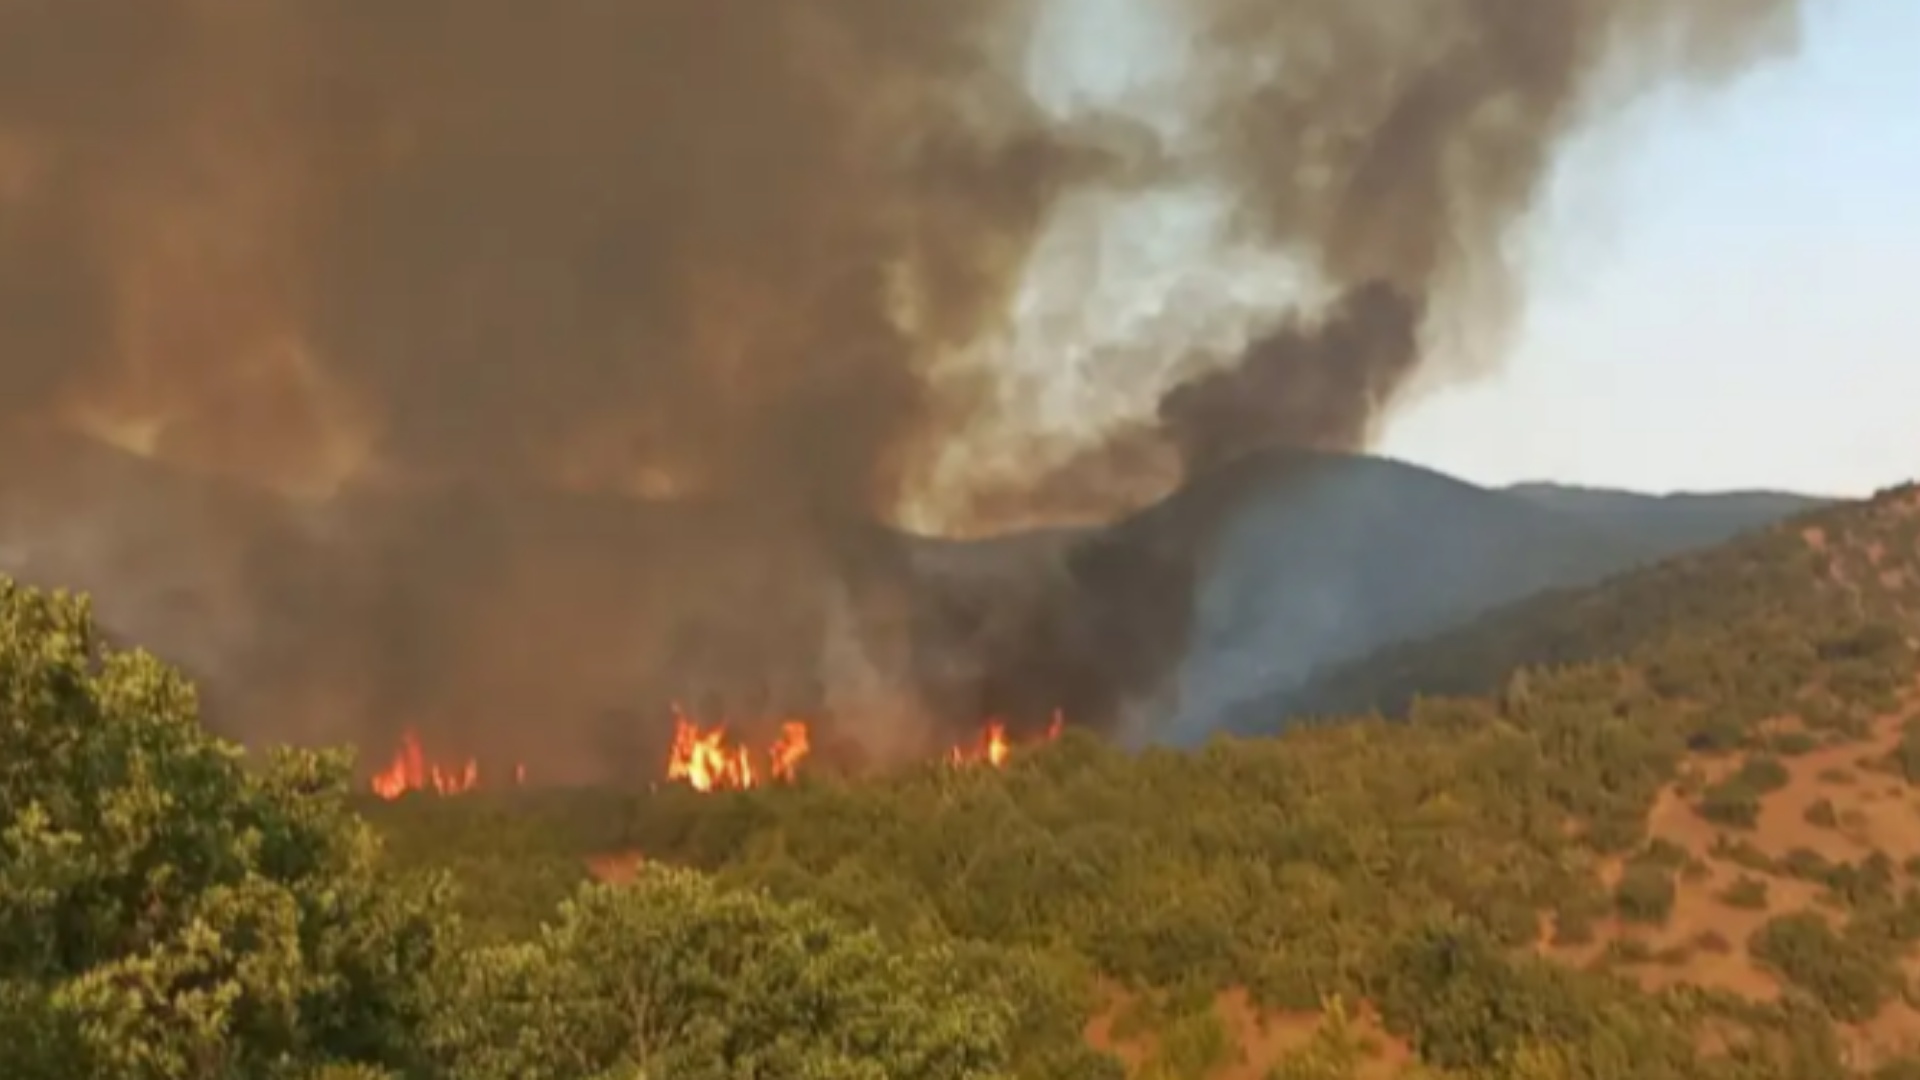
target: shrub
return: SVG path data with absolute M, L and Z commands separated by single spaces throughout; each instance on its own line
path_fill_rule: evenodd
M 1839 1020 L 1856 1023 L 1870 1019 L 1900 987 L 1899 972 L 1886 950 L 1849 940 L 1834 932 L 1824 918 L 1814 912 L 1800 912 L 1772 918 L 1749 939 L 1749 951 L 1753 957 L 1820 1001 Z
M 1764 910 L 1768 905 L 1768 887 L 1764 880 L 1742 875 L 1719 894 L 1719 899 L 1730 906 L 1747 910 Z
M 809 905 L 780 903 L 757 891 L 724 888 L 690 871 L 647 867 L 631 886 L 590 885 L 564 907 L 558 923 L 534 943 L 486 947 L 464 956 L 429 1041 L 449 1080 L 565 1080 L 570 1077 L 628 1075 L 637 1065 L 660 1077 L 749 1075 L 763 1062 L 779 1060 L 786 1075 L 852 1078 L 871 1075 L 961 1078 L 1003 1073 L 1011 1012 L 969 985 L 955 957 L 942 948 L 908 949 L 839 923 Z
M 1819 740 L 1810 732 L 1794 730 L 1777 734 L 1770 742 L 1770 748 L 1776 753 L 1790 757 L 1801 756 L 1818 748 Z
M 1751 829 L 1756 824 L 1760 809 L 1759 794 L 1736 777 L 1710 786 L 1703 793 L 1701 800 L 1696 806 L 1697 812 L 1708 821 L 1732 828 Z
M 1712 930 L 1707 930 L 1701 932 L 1694 937 L 1692 943 L 1694 947 L 1702 952 L 1714 955 L 1726 955 L 1732 951 L 1732 943 L 1720 932 Z
M 1672 872 L 1654 863 L 1637 862 L 1627 866 L 1615 890 L 1615 906 L 1623 919 L 1632 922 L 1656 925 L 1667 921 L 1675 901 L 1676 891 Z

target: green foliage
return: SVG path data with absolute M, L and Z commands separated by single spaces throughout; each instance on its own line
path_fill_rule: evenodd
M 1791 774 L 1777 758 L 1767 755 L 1754 755 L 1746 761 L 1735 775 L 1737 780 L 1751 790 L 1762 795 L 1780 790 L 1790 782 Z
M 326 1067 L 402 1070 L 416 1065 L 417 1032 L 431 1004 L 431 973 L 441 951 L 437 886 L 411 887 L 378 874 L 374 836 L 345 806 L 345 759 L 286 752 L 251 770 L 236 748 L 208 736 L 197 723 L 194 694 L 179 676 L 144 653 L 115 651 L 99 642 L 84 601 L 21 588 L 0 578 L 0 1032 L 9 1080 L 301 1076 Z
M 1788 771 L 1775 757 L 1756 755 L 1747 760 L 1738 771 L 1706 789 L 1697 809 L 1702 816 L 1716 824 L 1743 829 L 1752 829 L 1757 822 L 1761 800 L 1768 794 L 1785 786 L 1789 779 Z
M 498 794 L 478 792 L 455 801 L 414 794 L 391 803 L 367 799 L 362 812 L 388 838 L 382 855 L 395 868 L 430 870 L 447 874 L 463 886 L 449 902 L 468 930 L 486 939 L 503 940 L 528 936 L 540 927 L 588 878 L 587 858 L 593 853 L 622 849 L 623 837 L 601 825 L 624 820 L 626 801 L 597 795 L 570 796 L 564 805 L 539 793 Z
M 1820 741 L 1815 735 L 1806 731 L 1789 731 L 1776 734 L 1768 743 L 1773 752 L 1788 757 L 1798 757 L 1811 752 L 1819 747 Z
M 1676 897 L 1676 889 L 1672 871 L 1653 862 L 1635 862 L 1626 867 L 1616 888 L 1615 897 L 1616 907 L 1622 919 L 1631 922 L 1657 925 L 1665 922 L 1671 913 Z
M 1708 821 L 1731 828 L 1752 829 L 1758 821 L 1761 794 L 1734 777 L 1708 787 L 1696 807 L 1698 813 Z
M 895 949 L 871 931 L 854 931 L 812 907 L 779 903 L 761 893 L 721 888 L 700 874 L 649 868 L 631 886 L 589 886 L 562 909 L 560 920 L 531 943 L 484 948 L 464 957 L 430 1040 L 448 1080 L 577 1080 L 609 1076 L 673 1077 L 677 1080 L 727 1080 L 738 1075 L 791 1080 L 877 1080 L 905 1076 L 952 1080 L 1005 1075 L 1012 1016 L 1004 1004 L 966 984 L 955 958 L 943 949 Z
M 1889 770 L 1911 783 L 1920 783 L 1920 725 L 1909 723 L 1904 729 L 1901 740 L 1888 756 L 1887 763 Z
M 1741 875 L 1718 895 L 1720 900 L 1732 907 L 1749 910 L 1765 910 L 1768 905 L 1768 886 L 1764 880 L 1745 875 Z
M 1764 874 L 1772 874 L 1780 872 L 1779 862 L 1756 847 L 1750 841 L 1722 836 L 1717 838 L 1712 848 L 1713 855 L 1731 862 L 1745 869 Z
M 1323 1021 L 1307 1045 L 1289 1053 L 1268 1072 L 1267 1080 L 1354 1080 L 1368 1057 L 1367 1049 L 1354 1031 L 1345 1001 L 1336 996 L 1323 1003 Z
M 1747 944 L 1751 955 L 1815 998 L 1838 1019 L 1854 1023 L 1871 1018 L 1900 987 L 1899 969 L 1881 948 L 1836 933 L 1824 918 L 1814 912 L 1798 912 L 1773 918 L 1754 933 Z
M 1834 829 L 1839 827 L 1839 815 L 1830 799 L 1821 798 L 1808 805 L 1802 816 L 1807 823 L 1819 828 Z
M 1237 1047 L 1216 1012 L 1204 1006 L 1177 1017 L 1160 1030 L 1157 1050 L 1140 1073 L 1141 1080 L 1180 1080 L 1184 1078 L 1206 1076 L 1231 1063 L 1237 1054 Z
M 1438 1067 L 1497 1075 L 1516 1060 L 1547 1047 L 1557 1047 L 1577 1076 L 1599 1065 L 1647 1077 L 1697 1076 L 1698 1063 L 1690 1046 L 1647 999 L 1620 996 L 1610 984 L 1539 959 L 1509 954 L 1476 930 L 1459 925 L 1434 925 L 1411 936 L 1393 951 L 1387 974 L 1374 993 L 1388 1028 L 1409 1035 L 1425 1061 Z

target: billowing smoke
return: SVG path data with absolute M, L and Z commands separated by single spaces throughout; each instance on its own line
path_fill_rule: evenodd
M 384 738 L 403 723 L 503 754 L 598 763 L 671 695 L 734 711 L 833 710 L 841 670 L 859 670 L 860 701 L 913 699 L 916 671 L 953 668 L 968 635 L 929 617 L 910 541 L 881 525 L 916 497 L 954 440 L 1004 415 L 1014 375 L 995 362 L 1038 244 L 1070 199 L 1190 190 L 1226 205 L 1216 242 L 1301 266 L 1315 288 L 1233 312 L 1248 332 L 1226 349 L 1158 331 L 1129 346 L 1180 358 L 1163 377 L 1111 389 L 1127 406 L 1098 426 L 1007 426 L 946 515 L 1010 505 L 1039 518 L 1136 506 L 1179 477 L 1265 442 L 1362 449 L 1420 364 L 1439 356 L 1437 318 L 1496 326 L 1517 296 L 1501 248 L 1540 187 L 1556 141 L 1591 107 L 1656 73 L 1718 73 L 1793 38 L 1793 0 L 1437 0 L 1397 5 L 1139 0 L 1192 38 L 1176 118 L 1039 107 L 1027 86 L 1040 0 L 532 3 L 510 0 L 154 0 L 126 6 L 0 0 L 0 414 L 8 426 L 6 552 L 11 565 L 98 589 L 107 615 L 203 672 L 221 721 L 262 738 Z M 1023 657 L 1058 653 L 1060 617 L 1016 620 L 1041 639 Z M 838 717 L 870 746 L 900 718 Z M 994 647 L 957 666 L 991 684 Z M 109 465 L 71 432 L 132 451 Z M 1006 470 L 1045 448 L 1064 468 Z M 1092 603 L 1079 579 L 1040 595 Z M 1040 670 L 1021 675 L 1024 696 L 1046 697 Z
M 1372 429 L 1418 361 L 1419 303 L 1411 295 L 1372 281 L 1348 291 L 1320 321 L 1306 324 L 1288 322 L 1250 342 L 1233 366 L 1211 370 L 1176 386 L 1160 401 L 1159 414 L 1163 432 L 1178 449 L 1187 468 L 1200 472 L 1268 444 L 1344 450 L 1365 447 Z

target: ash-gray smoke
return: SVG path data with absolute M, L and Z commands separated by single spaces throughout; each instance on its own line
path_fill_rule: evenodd
M 9 430 L 6 552 L 31 571 L 98 589 L 103 612 L 207 673 L 218 714 L 258 738 L 387 738 L 402 724 L 501 755 L 589 746 L 585 729 L 702 692 L 767 712 L 828 701 L 822 644 L 843 638 L 849 602 L 869 639 L 899 632 L 919 590 L 900 537 L 876 526 L 909 494 L 943 439 L 995 405 L 992 378 L 956 377 L 943 361 L 1005 327 L 1031 247 L 1069 195 L 1200 182 L 1231 196 L 1235 239 L 1297 256 L 1346 302 L 1330 315 L 1277 311 L 1235 375 L 1202 371 L 1167 400 L 1159 439 L 1207 459 L 1265 441 L 1361 446 L 1423 353 L 1368 320 L 1430 316 L 1469 278 L 1499 277 L 1498 244 L 1534 196 L 1555 143 L 1613 73 L 1713 72 L 1791 38 L 1790 0 L 1435 0 L 1391 6 L 1259 0 L 1178 3 L 1195 31 L 1193 130 L 1163 144 L 1117 116 L 1048 117 L 1028 96 L 1022 70 L 1038 0 L 913 4 L 892 0 L 664 0 L 531 4 L 510 0 L 156 0 L 124 5 L 0 0 L 0 416 Z M 74 431 L 134 449 L 124 462 L 75 466 Z M 1085 506 L 1082 488 L 1033 477 L 1039 505 Z M 1196 441 L 1185 433 L 1226 423 L 1257 430 Z M 1086 474 L 1116 504 L 1144 493 Z

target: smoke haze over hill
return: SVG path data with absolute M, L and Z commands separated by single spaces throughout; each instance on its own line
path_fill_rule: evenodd
M 1378 10 L 1340 3 L 1162 3 L 1187 55 L 1172 127 L 1118 110 L 1046 111 L 1028 91 L 1038 5 L 1012 0 L 910 5 L 891 0 L 530 5 L 504 0 L 345 5 L 309 0 L 164 0 L 110 7 L 0 0 L 0 404 L 31 511 L 13 511 L 10 549 L 105 528 L 59 558 L 103 590 L 129 575 L 177 581 L 204 606 L 183 624 L 236 690 L 229 708 L 244 731 L 331 738 L 388 733 L 402 723 L 496 741 L 537 715 L 594 716 L 704 689 L 736 709 L 820 708 L 865 717 L 853 735 L 885 755 L 930 715 L 897 657 L 912 573 L 881 529 L 911 504 L 955 530 L 1119 512 L 1157 497 L 1186 473 L 1264 444 L 1364 449 L 1416 369 L 1474 354 L 1446 342 L 1495 339 L 1521 292 L 1500 253 L 1571 126 L 1649 75 L 1716 76 L 1793 45 L 1798 12 L 1792 0 L 1442 0 Z M 1293 302 L 1243 313 L 1248 336 L 1228 348 L 1160 328 L 1130 347 L 1180 356 L 1165 383 L 1109 387 L 1127 406 L 1112 424 L 1063 430 L 1008 425 L 1011 380 L 999 352 L 1036 245 L 1069 202 L 1200 191 L 1227 206 L 1219 243 L 1290 260 L 1311 284 Z M 169 499 L 132 478 L 65 483 L 74 445 L 49 431 L 81 431 L 232 488 Z

